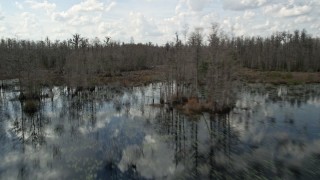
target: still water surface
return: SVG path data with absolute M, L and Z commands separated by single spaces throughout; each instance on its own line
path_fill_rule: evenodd
M 292 86 L 272 86 L 252 85 L 242 88 L 239 92 L 239 98 L 233 111 L 226 115 L 211 115 L 207 114 L 192 116 L 186 116 L 174 110 L 152 106 L 153 103 L 159 103 L 159 94 L 160 84 L 153 84 L 143 87 L 125 88 L 101 87 L 76 93 L 75 89 L 64 87 L 42 88 L 43 94 L 50 95 L 40 101 L 39 110 L 34 114 L 27 114 L 23 112 L 21 103 L 17 98 L 19 94 L 18 87 L 0 88 L 0 179 L 161 179 L 320 179 L 320 85 Z

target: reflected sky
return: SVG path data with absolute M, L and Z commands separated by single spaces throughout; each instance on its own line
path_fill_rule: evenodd
M 276 178 L 285 179 L 318 179 L 320 175 L 320 114 L 319 110 L 320 102 L 320 85 L 292 86 L 273 86 L 251 85 L 240 88 L 235 109 L 227 115 L 216 115 L 206 114 L 190 116 L 186 116 L 175 110 L 164 107 L 151 106 L 159 102 L 160 88 L 163 84 L 159 83 L 141 87 L 119 88 L 103 86 L 88 90 L 80 90 L 76 88 L 62 87 L 43 88 L 41 93 L 50 95 L 40 100 L 38 112 L 31 114 L 26 114 L 23 110 L 23 104 L 16 98 L 19 94 L 18 88 L 14 86 L 0 89 L 0 160 L 0 179 L 254 179 L 261 178 L 272 179 Z

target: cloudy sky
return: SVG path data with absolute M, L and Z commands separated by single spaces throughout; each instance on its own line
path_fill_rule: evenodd
M 22 39 L 30 39 L 39 40 L 49 36 L 51 40 L 69 38 L 73 33 L 78 33 L 89 38 L 110 36 L 114 40 L 128 42 L 133 37 L 135 42 L 152 42 L 160 44 L 173 40 L 175 32 L 182 34 L 183 30 L 188 26 L 189 32 L 196 27 L 201 27 L 204 33 L 207 33 L 212 23 L 219 23 L 222 29 L 232 35 L 258 35 L 265 36 L 277 31 L 301 29 L 305 28 L 309 33 L 320 37 L 320 0 L 15 0 L 0 0 L 0 37 L 14 37 Z

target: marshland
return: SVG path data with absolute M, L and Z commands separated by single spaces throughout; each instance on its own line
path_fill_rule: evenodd
M 320 39 L 308 34 L 306 30 L 290 32 L 278 32 L 266 37 L 229 36 L 216 24 L 212 24 L 210 33 L 205 35 L 199 27 L 192 31 L 173 35 L 173 40 L 161 46 L 151 43 L 122 43 L 115 41 L 110 37 L 89 39 L 79 34 L 73 34 L 69 39 L 52 41 L 48 36 L 45 40 L 36 41 L 13 38 L 2 38 L 0 44 L 0 173 L 0 179 L 316 179 L 320 178 Z

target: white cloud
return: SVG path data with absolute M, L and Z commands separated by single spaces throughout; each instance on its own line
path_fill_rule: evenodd
M 237 36 L 241 36 L 245 34 L 246 33 L 246 29 L 245 28 L 242 24 L 238 23 L 237 23 L 233 25 L 232 28 L 233 33 Z
M 155 21 L 154 18 L 148 18 L 143 14 L 139 12 L 130 12 L 126 17 L 118 19 L 113 21 L 107 22 L 102 21 L 97 25 L 99 34 L 103 37 L 106 36 L 110 36 L 114 40 L 120 39 L 128 41 L 132 36 L 136 42 L 144 42 L 151 41 L 157 43 L 156 39 L 162 38 L 164 34 L 163 29 L 160 28 L 162 23 L 161 21 Z
M 75 16 L 71 19 L 68 21 L 69 25 L 76 26 L 83 26 L 94 25 L 98 22 L 100 22 L 101 18 L 101 16 L 100 15 L 96 16 L 85 15 L 81 15 L 79 16 Z
M 156 24 L 153 20 L 152 18 L 148 19 L 142 14 L 140 13 L 130 13 L 130 16 L 129 16 L 131 24 L 136 35 L 141 36 L 160 36 L 161 34 Z
M 211 27 L 212 22 L 213 23 L 217 23 L 215 22 L 219 21 L 219 14 L 215 13 L 209 13 L 211 14 L 207 14 L 203 16 L 202 15 L 201 22 L 201 26 L 207 26 Z
M 271 4 L 273 5 L 269 5 L 264 8 L 263 12 L 266 14 L 271 14 L 275 13 L 280 10 L 281 6 L 278 4 Z
M 269 35 L 274 31 L 292 30 L 306 28 L 312 34 L 318 34 L 319 28 L 318 28 L 320 12 L 320 2 L 316 0 L 307 1 L 303 0 L 206 0 L 158 0 L 128 1 L 124 2 L 113 0 L 74 0 L 72 4 L 57 1 L 45 0 L 23 0 L 10 3 L 16 6 L 15 11 L 0 11 L 0 27 L 2 27 L 2 34 L 12 36 L 17 32 L 27 38 L 37 37 L 39 39 L 48 35 L 52 38 L 68 38 L 71 33 L 79 33 L 84 36 L 91 37 L 97 36 L 101 38 L 105 36 L 111 36 L 113 40 L 128 42 L 132 36 L 136 42 L 146 42 L 150 41 L 160 44 L 173 40 L 176 32 L 180 33 L 180 38 L 184 38 L 182 33 L 184 25 L 188 23 L 189 29 L 189 34 L 196 27 L 202 27 L 204 35 L 209 33 L 211 23 L 218 23 L 227 34 L 232 33 L 236 35 Z M 30 22 L 32 18 L 23 18 L 19 15 L 21 11 L 27 11 L 33 13 L 36 24 L 38 28 L 26 29 L 27 24 L 32 28 L 32 24 L 25 22 Z M 43 16 L 44 11 L 49 16 Z M 43 30 L 43 34 L 39 33 Z
M 190 9 L 194 11 L 202 11 L 208 4 L 212 2 L 212 0 L 186 0 L 187 3 Z
M 37 23 L 38 22 L 35 15 L 31 13 L 27 12 L 24 12 L 20 15 L 22 19 L 22 29 L 27 30 L 29 28 L 35 27 L 35 26 Z
M 116 7 L 116 2 L 112 2 L 107 6 L 105 8 L 106 13 L 107 12 L 111 10 L 115 5 Z
M 264 30 L 270 28 L 270 21 L 268 20 L 263 24 L 259 24 L 252 27 L 253 29 L 258 30 Z
M 56 5 L 55 3 L 50 3 L 46 0 L 45 0 L 42 2 L 40 2 L 32 0 L 27 0 L 26 3 L 28 3 L 32 9 L 42 9 L 46 11 L 48 13 L 52 12 L 54 9 L 55 11 Z M 16 2 L 17 5 L 20 9 L 21 4 L 20 4 Z
M 54 13 L 52 17 L 53 17 L 53 19 L 58 21 L 62 21 L 70 19 L 82 19 L 87 17 L 79 17 L 83 14 L 93 13 L 102 12 L 108 12 L 117 4 L 113 1 L 107 5 L 105 3 L 101 2 L 98 0 L 86 0 L 81 2 L 80 3 L 73 6 L 69 9 L 67 11 Z
M 98 32 L 101 34 L 105 36 L 108 36 L 113 38 L 119 36 L 122 31 L 121 24 L 122 23 L 116 22 L 111 22 L 107 23 L 105 22 L 101 22 L 98 26 Z
M 316 23 L 315 23 L 311 25 L 311 28 L 320 28 L 320 24 Z
M 222 0 L 224 10 L 225 9 L 234 10 L 238 10 L 251 9 L 258 8 L 265 5 L 271 1 L 269 0 Z
M 2 32 L 6 31 L 6 28 L 2 26 L 0 26 L 0 32 Z
M 302 5 L 304 6 L 300 6 L 286 7 L 282 7 L 279 12 L 279 15 L 283 17 L 296 16 L 305 14 L 309 13 L 312 9 L 311 7 L 307 5 Z
M 298 6 L 297 5 L 283 6 L 279 4 L 273 4 L 275 5 L 271 5 L 264 8 L 264 13 L 279 17 L 289 17 L 302 15 L 310 13 L 312 11 L 312 7 L 308 5 L 304 5 Z
M 11 25 L 11 33 L 15 35 L 16 36 L 23 38 L 33 38 L 37 35 L 42 35 L 42 28 L 39 23 L 39 20 L 35 14 L 28 12 L 22 12 L 24 13 L 20 13 L 18 17 L 18 20 Z
M 307 16 L 303 15 L 305 16 L 300 16 L 295 19 L 294 22 L 297 23 L 305 23 L 313 21 L 315 19 L 312 17 Z
M 212 23 L 216 23 L 220 21 L 220 16 L 219 12 L 211 9 L 214 5 L 214 1 L 212 0 L 197 1 L 195 0 L 191 1 L 187 0 L 180 0 L 176 6 L 175 10 L 175 14 L 168 18 L 165 18 L 159 27 L 166 36 L 167 40 L 173 40 L 174 36 L 176 32 L 180 33 L 180 38 L 185 38 L 183 34 L 185 24 L 189 25 L 188 26 L 188 33 L 192 32 L 196 28 L 200 27 L 203 29 L 203 33 L 206 34 L 210 32 Z
M 80 2 L 80 3 L 73 6 L 69 9 L 70 14 L 71 13 L 80 12 L 99 11 L 103 11 L 104 9 L 104 3 L 101 2 L 97 0 L 85 0 L 87 1 Z
M 243 18 L 246 19 L 250 19 L 254 17 L 255 15 L 256 14 L 252 11 L 250 11 L 246 10 L 244 13 Z

